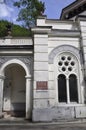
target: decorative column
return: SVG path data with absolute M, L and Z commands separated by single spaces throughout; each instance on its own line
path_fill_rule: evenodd
M 0 76 L 0 117 L 2 117 L 2 113 L 3 101 L 3 93 L 4 81 L 5 77 L 1 75 Z
M 69 88 L 69 78 L 66 78 L 66 83 L 67 89 L 66 87 L 67 91 L 67 103 L 69 104 L 70 103 L 70 99 Z
M 81 90 L 79 85 L 80 83 L 79 84 L 79 79 L 77 77 L 77 86 L 79 86 L 77 90 L 78 96 L 78 103 L 82 103 L 83 102 L 82 99 L 82 95 Z
M 31 76 L 31 75 L 25 77 L 26 79 L 26 119 L 30 119 L 32 114 L 32 83 L 31 79 L 32 81 Z

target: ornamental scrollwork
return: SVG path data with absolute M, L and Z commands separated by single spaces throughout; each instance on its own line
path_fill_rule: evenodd
M 0 56 L 0 67 L 5 63 L 10 60 L 15 59 L 19 60 L 26 64 L 27 67 L 30 67 L 31 70 L 33 63 L 33 57 L 31 56 Z

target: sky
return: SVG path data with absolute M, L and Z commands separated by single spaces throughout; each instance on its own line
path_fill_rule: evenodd
M 46 9 L 44 14 L 48 15 L 47 16 L 47 18 L 52 19 L 59 19 L 61 14 L 62 9 L 71 3 L 75 1 L 76 0 L 40 0 L 46 3 L 45 4 Z
M 45 15 L 47 15 L 47 18 L 50 19 L 59 19 L 61 14 L 62 9 L 71 3 L 75 1 L 76 0 L 39 0 L 45 3 L 45 9 L 46 7 L 44 14 Z M 5 19 L 10 21 L 11 22 L 16 23 L 14 24 L 19 24 L 16 20 L 18 15 L 18 11 L 17 7 L 14 7 L 13 5 L 13 1 L 17 1 L 15 0 L 5 0 L 6 2 L 6 4 L 3 2 L 4 0 L 0 0 L 1 4 L 0 2 L 0 19 Z

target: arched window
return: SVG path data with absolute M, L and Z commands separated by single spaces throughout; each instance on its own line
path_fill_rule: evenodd
M 58 76 L 58 90 L 59 94 L 58 92 L 59 96 L 58 94 L 59 100 L 59 102 L 67 102 L 67 98 L 66 89 L 66 79 L 65 75 L 62 74 Z
M 63 103 L 62 102 L 68 103 L 77 102 L 78 104 L 80 97 L 79 99 L 80 95 L 80 94 L 78 90 L 79 88 L 79 80 L 78 82 L 79 76 L 79 64 L 77 58 L 72 54 L 68 52 L 63 52 L 65 53 L 61 53 L 57 58 L 55 64 L 56 62 L 56 68 L 55 72 L 57 75 L 56 74 L 56 79 L 58 79 L 57 84 L 56 82 L 58 90 L 57 91 L 58 95 L 57 99 L 58 97 L 58 102 L 61 103 L 59 102 Z
M 78 98 L 77 85 L 77 79 L 76 75 L 72 74 L 69 76 L 69 88 L 70 98 L 70 102 L 78 102 Z

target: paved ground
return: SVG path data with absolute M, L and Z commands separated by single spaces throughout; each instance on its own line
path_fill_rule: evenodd
M 16 118 L 12 117 L 8 117 L 6 118 L 0 119 L 0 130 L 86 130 L 86 119 L 82 120 L 71 121 L 70 123 L 70 121 L 66 122 L 58 121 L 60 122 L 46 123 L 33 123 L 30 121 L 26 120 L 23 118 Z
M 31 126 L 27 125 L 29 126 L 24 126 L 20 125 L 18 126 L 14 125 L 10 126 L 12 125 L 4 126 L 5 125 L 0 126 L 0 130 L 28 130 L 26 129 L 31 130 L 86 130 L 86 125 L 85 124 L 81 125 L 80 124 L 78 125 L 67 125 L 63 126 L 55 125 L 41 125 Z
M 4 123 L 0 123 L 0 130 L 86 130 L 86 122 L 82 123 L 84 122 L 80 123 L 72 123 L 74 122 L 70 123 L 59 123 L 61 124 L 55 123 L 26 123 L 28 122 L 24 123 L 14 123 L 10 122 L 6 123 L 2 122 Z

